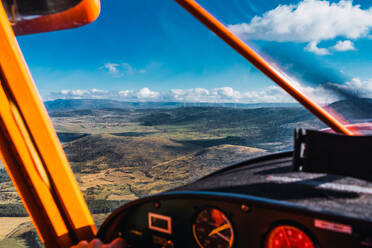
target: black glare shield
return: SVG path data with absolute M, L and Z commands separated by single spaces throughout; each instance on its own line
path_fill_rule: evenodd
M 372 181 L 372 136 L 348 136 L 312 130 L 296 129 L 295 132 L 295 138 L 293 164 L 296 171 L 300 171 L 318 173 L 324 173 L 352 177 Z

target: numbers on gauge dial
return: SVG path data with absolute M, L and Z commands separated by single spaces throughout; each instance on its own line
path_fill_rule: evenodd
M 314 248 L 315 246 L 313 242 L 309 236 L 305 232 L 300 229 L 293 226 L 287 225 L 281 225 L 283 226 L 278 226 L 273 229 L 269 234 L 266 239 L 265 248 L 291 248 L 293 247 Z
M 220 210 L 213 208 L 207 208 L 200 212 L 197 216 L 194 224 L 193 225 L 193 233 L 196 241 L 198 245 L 202 248 L 228 248 L 232 247 L 234 239 L 234 235 L 232 226 L 230 222 L 226 216 Z

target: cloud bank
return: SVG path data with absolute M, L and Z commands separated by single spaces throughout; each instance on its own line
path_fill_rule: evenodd
M 240 92 L 230 87 L 226 87 L 210 89 L 201 88 L 183 89 L 171 89 L 168 91 L 160 92 L 154 91 L 148 88 L 143 88 L 139 90 L 130 90 L 108 91 L 96 89 L 82 90 L 83 89 L 73 90 L 63 90 L 50 93 L 49 100 L 58 99 L 113 99 L 125 101 L 161 101 L 184 102 L 201 102 L 224 103 L 245 103 L 268 102 L 292 102 L 293 100 L 282 90 L 276 86 L 271 86 L 260 91 L 254 91 Z
M 312 52 L 318 55 L 327 55 L 331 53 L 327 50 L 329 49 L 324 48 L 320 48 L 318 47 L 318 43 L 317 41 L 313 41 L 309 43 L 305 48 L 305 50 Z
M 148 88 L 143 88 L 139 90 L 127 90 L 109 91 L 97 89 L 93 89 L 85 90 L 81 89 L 75 90 L 63 90 L 51 93 L 48 100 L 61 99 L 114 99 L 124 101 L 135 101 L 174 102 L 199 102 L 222 103 L 283 103 L 294 102 L 294 100 L 278 86 L 271 86 L 261 90 L 241 92 L 230 87 L 225 87 L 210 89 L 201 88 L 181 89 L 172 89 L 162 92 L 154 91 Z M 372 79 L 365 81 L 355 78 L 350 81 L 340 85 L 335 86 L 363 97 L 367 97 L 372 98 Z M 315 87 L 296 85 L 303 92 L 319 103 L 330 103 L 341 99 L 322 86 Z

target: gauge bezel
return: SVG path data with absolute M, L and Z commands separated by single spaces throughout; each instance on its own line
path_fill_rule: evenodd
M 205 248 L 201 243 L 197 235 L 196 230 L 196 221 L 199 216 L 203 211 L 213 209 L 217 210 L 224 215 L 225 219 L 225 220 L 229 225 L 231 229 L 231 233 L 232 233 L 231 237 L 232 241 L 230 246 L 229 244 L 229 248 L 230 248 L 234 247 L 235 239 L 235 229 L 232 223 L 229 218 L 230 216 L 224 211 L 217 207 L 213 206 L 207 206 L 197 210 L 197 211 L 194 215 L 192 226 L 192 231 L 194 238 L 195 241 L 200 248 Z
M 268 241 L 268 239 L 271 233 L 277 228 L 283 226 L 287 226 L 292 227 L 298 229 L 307 235 L 309 239 L 310 239 L 314 246 L 314 248 L 318 248 L 320 247 L 318 242 L 314 234 L 305 226 L 297 222 L 292 221 L 288 220 L 281 220 L 283 221 L 278 221 L 272 224 L 268 229 L 263 236 L 262 243 L 262 247 L 265 248 Z

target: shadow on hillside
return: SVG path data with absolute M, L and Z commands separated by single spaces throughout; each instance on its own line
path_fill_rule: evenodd
M 218 139 L 206 139 L 192 140 L 188 140 L 178 141 L 181 143 L 194 145 L 199 146 L 203 148 L 207 148 L 215 146 L 224 145 L 235 145 L 240 146 L 253 147 L 263 149 L 272 152 L 283 151 L 292 149 L 292 136 L 284 137 L 280 140 L 277 139 L 269 140 L 269 142 L 261 137 L 251 137 L 249 136 L 245 137 L 231 136 L 226 137 Z

